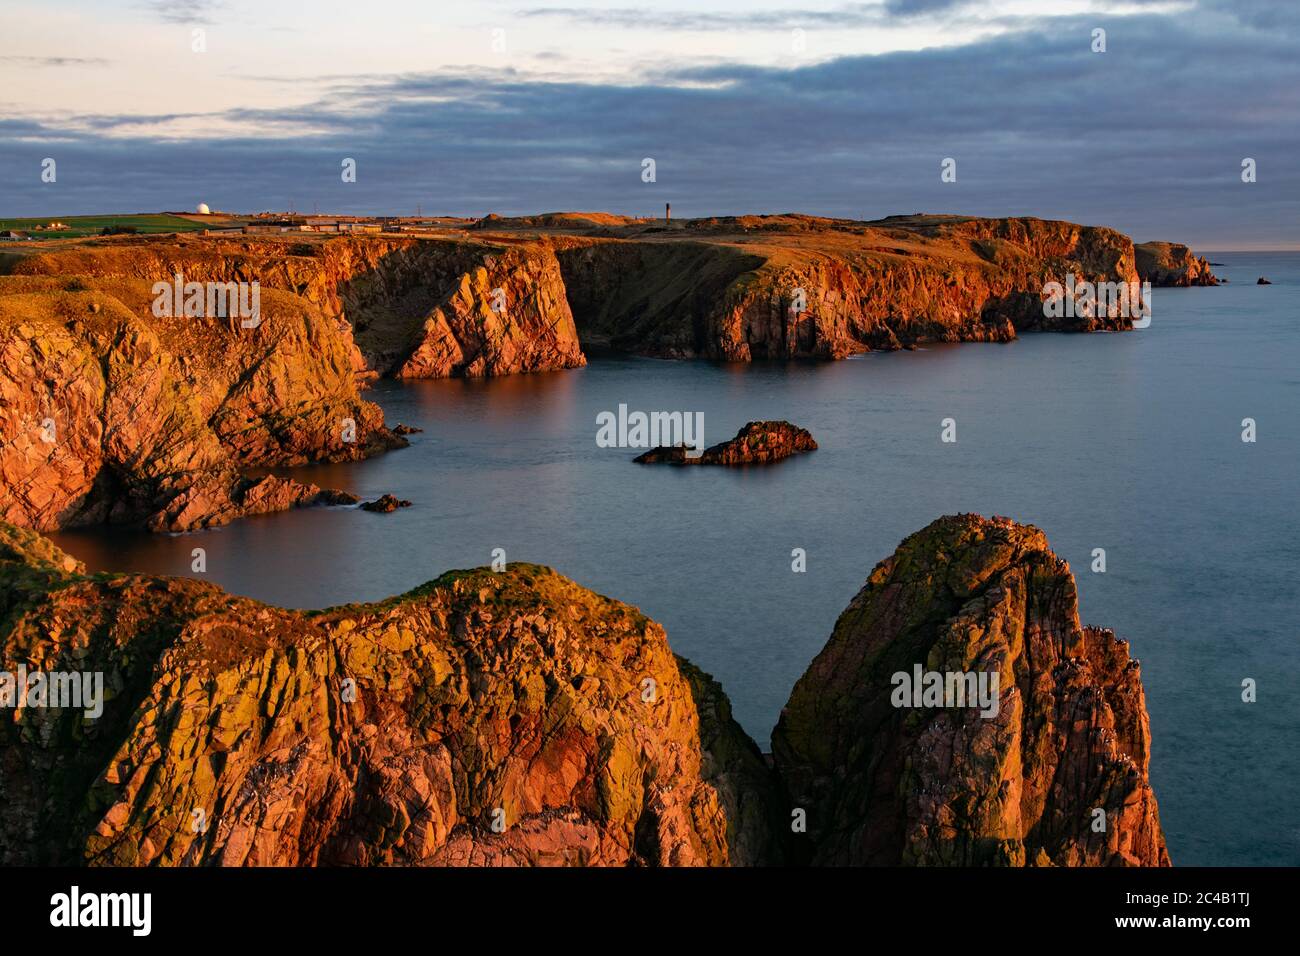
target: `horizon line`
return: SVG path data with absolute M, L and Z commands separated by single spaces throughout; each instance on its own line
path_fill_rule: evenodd
M 438 213 L 383 212 L 363 213 L 308 212 L 281 210 L 263 210 L 256 212 L 212 211 L 212 216 L 251 217 L 266 214 L 317 218 L 334 216 L 351 217 L 377 216 L 428 219 L 462 219 L 481 221 L 491 214 L 504 219 L 530 218 L 551 215 L 612 215 L 635 219 L 654 219 L 663 217 L 638 215 L 597 209 L 581 210 L 554 210 L 508 214 L 488 212 L 478 216 L 442 212 Z M 1030 214 L 994 216 L 960 213 L 941 213 L 933 212 L 895 213 L 875 219 L 858 219 L 849 217 L 787 211 L 772 213 L 753 212 L 745 213 L 718 213 L 680 217 L 678 221 L 686 221 L 719 218 L 802 216 L 833 221 L 872 223 L 895 217 L 940 216 L 975 219 L 1040 219 L 1044 221 L 1071 222 L 1075 220 L 1050 219 Z M 159 209 L 152 211 L 118 212 L 89 212 L 10 216 L 0 215 L 0 221 L 72 218 L 91 218 L 160 215 L 197 216 L 203 214 L 184 210 Z M 1199 249 L 1206 253 L 1271 252 L 1300 252 L 1300 243 L 1288 246 L 1215 245 L 1213 240 L 1205 242 L 1149 239 L 1143 242 L 1174 242 Z M 141 235 L 164 235 L 168 233 L 153 233 Z M 1086 223 L 1075 223 L 1079 225 L 1097 225 Z M 1134 240 L 1135 245 L 1143 243 Z

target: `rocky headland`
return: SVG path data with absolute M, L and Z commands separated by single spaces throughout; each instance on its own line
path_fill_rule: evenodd
M 201 580 L 90 573 L 38 534 L 0 522 L 0 660 L 10 669 L 104 674 L 102 714 L 27 704 L 0 720 L 0 864 L 195 865 L 588 865 L 707 866 L 787 863 L 979 865 L 1169 865 L 1147 769 L 1150 740 L 1139 669 L 1113 633 L 1079 626 L 1073 578 L 1036 528 L 968 515 L 941 519 L 908 539 L 874 571 L 791 696 L 775 732 L 771 762 L 735 723 L 721 685 L 670 651 L 663 629 L 631 606 L 597 595 L 542 566 L 455 571 L 388 601 L 304 613 L 234 597 Z M 891 674 L 916 668 L 998 674 L 1002 685 L 996 714 L 891 703 Z
M 382 410 L 361 398 L 353 364 L 351 334 L 299 297 L 268 291 L 261 295 L 261 325 L 244 330 L 223 319 L 159 318 L 152 316 L 150 286 L 146 280 L 84 276 L 0 275 L 0 519 L 45 531 L 96 524 L 133 524 L 159 531 L 183 531 L 225 523 L 241 516 L 348 497 L 286 478 L 246 476 L 255 469 L 362 458 L 407 442 L 384 427 Z
M 79 564 L 35 533 L 0 523 L 0 653 L 6 667 L 104 673 L 106 702 L 98 720 L 84 720 L 82 711 L 25 706 L 0 720 L 0 863 L 133 865 L 595 865 L 708 866 L 772 860 L 774 793 L 757 750 L 739 730 L 716 683 L 672 655 L 662 628 L 631 607 L 595 594 L 545 568 L 517 563 L 504 572 L 458 570 L 387 602 L 305 613 L 269 607 L 190 579 L 85 573 Z
M 718 465 L 731 466 L 772 463 L 796 454 L 816 450 L 818 446 L 809 431 L 784 421 L 752 421 L 742 427 L 734 438 L 709 447 L 694 457 L 688 456 L 688 449 L 683 446 L 660 446 L 644 453 L 633 460 L 637 463 L 656 463 Z
M 906 215 L 867 223 L 792 215 L 661 222 L 597 214 L 559 214 L 519 219 L 493 218 L 420 236 L 159 236 L 30 242 L 11 247 L 0 258 L 0 519 L 44 531 L 107 523 L 181 532 L 216 525 L 250 514 L 346 498 L 304 483 L 247 477 L 266 468 L 361 458 L 406 444 L 360 390 L 377 375 L 401 378 L 474 377 L 568 368 L 585 364 L 584 343 L 652 356 L 743 361 L 792 358 L 828 359 L 937 341 L 1008 341 L 1027 331 L 1120 330 L 1132 321 L 1118 314 L 1047 317 L 1044 284 L 1074 275 L 1081 281 L 1208 284 L 1213 278 L 1203 260 L 1170 243 L 1149 254 L 1113 230 L 1045 220 Z M 262 321 L 253 328 L 215 315 L 156 315 L 154 289 L 180 278 L 186 283 L 259 285 Z
M 352 330 L 358 372 L 407 378 L 496 375 L 579 366 L 585 362 L 581 343 L 606 345 L 642 355 L 740 360 L 799 357 L 833 359 L 868 350 L 897 349 L 926 342 L 1006 341 L 1031 330 L 1082 331 L 1131 327 L 1121 314 L 1051 318 L 1043 314 L 1044 284 L 1075 275 L 1079 282 L 1150 282 L 1155 286 L 1215 284 L 1209 265 L 1173 242 L 1140 244 L 1111 229 L 1030 218 L 987 219 L 936 215 L 895 216 L 870 222 L 793 215 L 726 217 L 677 221 L 637 220 L 603 214 L 554 214 L 519 218 L 489 217 L 466 229 L 361 237 L 288 236 L 127 238 L 40 244 L 9 254 L 0 269 L 18 274 L 169 281 L 178 273 L 188 281 L 251 281 L 305 299 L 327 317 Z

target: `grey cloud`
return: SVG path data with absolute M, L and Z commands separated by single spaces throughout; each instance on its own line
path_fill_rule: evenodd
M 519 10 L 515 15 L 524 19 L 557 19 L 599 28 L 648 29 L 675 31 L 721 31 L 787 29 L 796 27 L 834 29 L 876 27 L 927 20 L 941 23 L 974 22 L 973 13 L 980 13 L 978 22 L 1006 27 L 1030 25 L 1057 16 L 1047 9 L 1016 15 L 993 16 L 985 5 L 971 0 L 885 0 L 881 3 L 849 3 L 818 9 L 795 6 L 783 9 L 758 9 L 734 13 L 716 13 L 699 10 L 568 6 L 539 7 Z M 1164 0 L 1129 0 L 1135 4 L 1168 2 Z
M 921 14 L 928 14 L 952 8 L 959 5 L 962 0 L 886 0 L 885 8 L 888 13 L 898 16 L 913 16 Z
M 21 66 L 38 67 L 95 66 L 106 65 L 112 61 L 104 58 L 93 58 L 49 56 L 0 55 L 0 62 L 13 63 Z
M 683 10 L 657 9 L 619 9 L 584 7 L 547 7 L 519 10 L 516 15 L 521 18 L 561 19 L 601 28 L 645 29 L 696 31 L 749 29 L 753 30 L 815 26 L 843 28 L 878 25 L 889 20 L 888 10 L 878 4 L 859 3 L 818 10 L 793 8 L 782 10 L 755 10 L 742 13 L 717 13 Z
M 200 199 L 230 209 L 284 208 L 289 201 L 338 212 L 439 211 L 470 215 L 601 208 L 638 214 L 656 211 L 668 200 L 680 215 L 797 211 L 861 218 L 928 210 L 991 215 L 1026 214 L 1115 226 L 1142 239 L 1300 244 L 1300 126 L 1294 94 L 1300 75 L 1287 26 L 1262 29 L 1225 11 L 1200 16 L 1123 18 L 1109 23 L 1109 53 L 1090 52 L 1091 17 L 964 47 L 849 58 L 795 68 L 727 65 L 666 69 L 660 83 L 635 85 L 535 81 L 521 74 L 485 69 L 341 81 L 321 100 L 296 109 L 230 111 L 222 119 L 282 126 L 301 133 L 205 142 L 167 142 L 119 135 L 135 117 L 97 117 L 90 130 L 56 146 L 15 141 L 0 123 L 0 206 L 12 215 L 187 207 Z M 58 186 L 39 184 L 39 158 L 47 154 L 61 159 Z M 359 160 L 358 183 L 343 185 L 337 172 L 343 155 Z M 958 183 L 941 184 L 938 165 L 945 156 L 958 159 Z M 1259 161 L 1259 183 L 1240 183 L 1240 161 L 1248 156 Z M 658 183 L 642 184 L 639 164 L 647 156 L 657 159 Z M 27 124 L 24 138 L 61 133 Z
M 221 4 L 218 0 L 149 0 L 144 6 L 157 17 L 165 22 L 175 24 L 207 24 L 212 22 Z

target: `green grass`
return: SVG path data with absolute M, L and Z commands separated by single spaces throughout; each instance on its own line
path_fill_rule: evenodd
M 0 219 L 0 231 L 11 230 L 26 233 L 33 239 L 77 238 L 98 235 L 104 227 L 117 225 L 134 227 L 140 234 L 197 231 L 206 227 L 202 224 L 174 216 L 159 214 L 126 214 L 120 215 L 86 216 L 51 216 L 35 218 L 20 218 Z M 67 225 L 69 229 L 56 231 L 34 231 L 36 226 L 46 224 L 57 220 Z

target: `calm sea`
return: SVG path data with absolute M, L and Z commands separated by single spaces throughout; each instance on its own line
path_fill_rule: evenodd
M 388 597 L 454 568 L 489 564 L 495 547 L 511 560 L 546 563 L 598 592 L 635 604 L 666 626 L 673 647 L 721 680 L 743 725 L 763 747 L 793 683 L 827 639 L 834 621 L 873 567 L 907 535 L 947 512 L 998 514 L 1039 525 L 1079 577 L 1083 622 L 1113 627 L 1141 660 L 1153 735 L 1152 776 L 1174 864 L 1300 864 L 1300 576 L 1300 254 L 1212 254 L 1228 287 L 1155 290 L 1151 327 L 1124 334 L 1031 335 L 1015 343 L 943 346 L 826 364 L 735 365 L 596 356 L 585 369 L 485 381 L 383 382 L 371 394 L 392 421 L 423 427 L 410 448 L 359 464 L 298 469 L 300 477 L 367 496 L 392 492 L 415 506 L 387 516 L 350 509 L 318 509 L 253 519 L 190 536 L 77 532 L 56 536 L 59 544 L 95 568 L 189 575 L 192 547 L 207 549 L 207 577 L 238 593 L 286 606 L 312 607 Z M 623 404 L 634 410 L 702 411 L 709 444 L 729 437 L 749 419 L 786 419 L 812 430 L 821 450 L 763 469 L 642 467 L 631 463 L 636 451 L 596 447 L 596 416 Z M 939 441 L 944 418 L 956 419 L 957 443 Z M 790 570 L 794 548 L 807 551 L 807 573 Z M 1256 680 L 1258 702 L 1242 703 L 1244 678 Z M 1091 572 L 1094 548 L 1106 549 L 1106 572 Z M 1245 418 L 1256 421 L 1257 442 L 1240 439 Z

